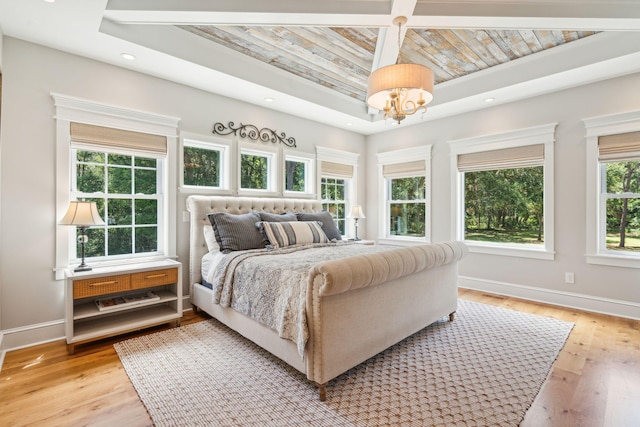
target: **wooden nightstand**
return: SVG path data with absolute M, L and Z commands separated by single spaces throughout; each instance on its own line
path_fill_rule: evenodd
M 173 321 L 178 327 L 182 316 L 182 266 L 180 262 L 169 260 L 95 268 L 91 271 L 83 272 L 66 271 L 65 304 L 65 326 L 68 354 L 74 354 L 76 344 L 91 341 Z M 121 302 L 102 309 L 98 308 L 97 300 L 108 302 Z M 156 297 L 146 300 L 140 297 L 151 291 Z

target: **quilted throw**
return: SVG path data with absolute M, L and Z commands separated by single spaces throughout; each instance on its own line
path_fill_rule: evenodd
M 231 252 L 225 256 L 215 269 L 212 283 L 214 303 L 231 308 L 278 332 L 280 337 L 291 340 L 296 343 L 299 354 L 303 356 L 308 334 L 305 305 L 309 271 L 315 263 L 383 250 L 380 246 L 369 246 L 340 242 L 335 243 L 302 245 L 270 250 L 262 249 Z

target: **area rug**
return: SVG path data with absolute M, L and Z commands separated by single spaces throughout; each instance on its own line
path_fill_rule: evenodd
M 450 322 L 444 318 L 329 382 L 326 402 L 319 402 L 317 389 L 305 376 L 215 320 L 205 321 L 116 343 L 115 348 L 125 369 L 155 425 L 160 426 L 478 426 L 518 426 L 538 393 L 574 324 L 563 321 L 472 302 L 460 300 L 455 320 Z

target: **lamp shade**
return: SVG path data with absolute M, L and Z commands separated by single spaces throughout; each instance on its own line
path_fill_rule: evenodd
M 354 205 L 351 210 L 349 217 L 355 219 L 366 218 L 362 209 L 360 205 Z
M 433 98 L 434 75 L 431 69 L 419 64 L 407 64 L 401 63 L 382 67 L 376 70 L 370 75 L 368 80 L 367 101 L 368 105 L 379 110 L 383 110 L 390 98 L 390 93 L 399 89 L 406 89 L 406 100 L 417 101 L 421 96 L 427 105 Z
M 60 220 L 59 224 L 64 225 L 84 226 L 84 227 L 96 225 L 103 225 L 105 224 L 98 212 L 96 202 L 78 201 L 71 201 L 67 211 L 63 218 Z

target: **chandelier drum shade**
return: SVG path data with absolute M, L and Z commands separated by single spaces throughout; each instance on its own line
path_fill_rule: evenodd
M 419 111 L 426 112 L 426 105 L 433 100 L 434 75 L 432 70 L 420 64 L 402 64 L 398 63 L 380 68 L 371 73 L 368 80 L 367 101 L 369 106 L 385 112 L 384 119 L 391 118 L 399 123 L 408 115 L 412 115 Z M 406 22 L 406 17 L 396 17 L 393 22 L 398 24 L 398 58 L 400 57 L 400 26 Z

